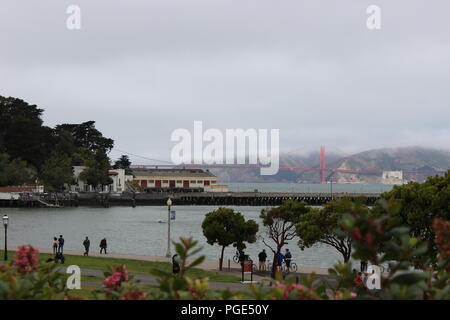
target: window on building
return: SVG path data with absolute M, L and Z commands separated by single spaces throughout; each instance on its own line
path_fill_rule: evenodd
M 167 180 L 163 180 L 163 183 L 167 184 L 169 181 Z
M 181 184 L 182 182 L 182 180 L 177 180 L 176 183 Z
M 154 183 L 154 180 L 148 180 L 149 183 Z
M 195 180 L 191 180 L 190 182 L 191 184 L 195 184 L 197 182 Z
M 204 182 L 201 180 L 197 180 L 198 185 L 199 184 L 202 184 Z

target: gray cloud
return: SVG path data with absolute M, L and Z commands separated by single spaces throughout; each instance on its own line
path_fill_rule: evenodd
M 450 140 L 450 89 L 450 37 L 449 2 L 445 1 L 358 1 L 191 0 L 147 1 L 32 1 L 3 0 L 0 5 L 0 94 L 20 97 L 45 109 L 45 123 L 50 126 L 64 122 L 77 122 L 95 119 L 100 130 L 115 139 L 117 148 L 155 158 L 169 159 L 171 145 L 169 134 L 178 127 L 192 129 L 194 120 L 203 120 L 206 127 L 224 128 L 280 128 L 282 150 L 315 150 L 321 144 L 350 152 L 372 148 L 418 145 L 447 148 Z M 382 10 L 382 30 L 370 31 L 365 27 L 366 9 L 369 4 L 378 4 Z M 67 31 L 65 10 L 69 4 L 78 4 L 82 11 L 82 30 Z

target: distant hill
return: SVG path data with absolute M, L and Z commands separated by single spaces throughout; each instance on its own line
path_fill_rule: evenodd
M 388 148 L 365 151 L 339 160 L 331 164 L 330 167 L 341 169 L 372 170 L 397 171 L 435 171 L 448 170 L 450 167 L 450 151 L 419 147 L 405 147 L 403 148 Z M 332 180 L 342 183 L 382 183 L 380 175 L 354 175 L 350 174 L 336 173 Z M 403 177 L 406 179 L 410 178 L 414 180 L 423 181 L 427 176 L 418 176 L 417 174 L 410 177 Z
M 450 167 L 450 151 L 419 147 L 406 147 L 402 148 L 390 148 L 370 150 L 347 156 L 334 153 L 326 153 L 326 164 L 327 168 L 360 170 L 409 171 L 422 170 L 430 171 L 435 170 L 448 170 Z M 320 173 L 317 171 L 308 171 L 280 170 L 278 174 L 273 176 L 261 176 L 259 169 L 210 169 L 213 173 L 219 176 L 222 182 L 303 182 L 316 183 L 320 181 Z M 319 168 L 319 153 L 312 153 L 308 155 L 284 154 L 280 154 L 280 167 L 307 168 Z M 343 183 L 383 183 L 380 173 L 371 175 L 363 174 L 358 175 L 354 174 L 335 173 L 332 178 L 334 182 Z M 414 175 L 410 177 L 404 177 L 420 181 L 425 180 L 425 176 Z

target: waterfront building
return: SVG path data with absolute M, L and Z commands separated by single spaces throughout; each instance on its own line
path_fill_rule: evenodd
M 125 169 L 117 169 L 109 170 L 109 176 L 113 182 L 109 185 L 103 186 L 101 190 L 96 189 L 95 186 L 88 185 L 87 183 L 80 178 L 80 174 L 87 168 L 84 166 L 74 166 L 73 168 L 75 184 L 69 187 L 72 192 L 93 192 L 97 191 L 108 192 L 121 193 L 126 191 L 126 187 L 127 181 L 133 181 L 133 175 L 126 175 Z
M 171 169 L 144 169 L 146 168 L 131 169 L 131 175 L 127 175 L 124 169 L 119 169 L 109 170 L 109 175 L 112 181 L 111 185 L 103 186 L 101 190 L 93 186 L 89 185 L 80 178 L 80 174 L 87 168 L 83 166 L 73 166 L 75 184 L 69 187 L 72 192 L 105 192 L 122 193 L 126 191 L 147 191 L 147 192 L 156 191 L 185 191 L 228 192 L 228 186 L 217 184 L 218 178 L 208 170 L 175 168 Z M 139 186 L 138 190 L 131 186 Z
M 383 171 L 381 179 L 381 183 L 386 184 L 396 184 L 398 185 L 403 184 L 403 171 Z
M 208 170 L 196 169 L 173 168 L 171 169 L 158 169 L 160 168 L 150 169 L 138 168 L 132 170 L 133 178 L 135 182 L 144 190 L 150 191 L 155 190 L 174 189 L 200 191 L 207 191 L 212 192 L 218 190 L 222 192 L 224 190 L 228 191 L 227 186 L 217 186 L 218 178 Z

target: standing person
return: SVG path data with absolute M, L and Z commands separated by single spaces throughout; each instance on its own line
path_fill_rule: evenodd
M 107 246 L 107 242 L 106 238 L 103 238 L 100 243 L 100 254 L 101 254 L 103 250 L 105 254 L 107 254 L 107 250 L 106 252 Z
M 58 250 L 58 241 L 57 237 L 54 237 L 53 240 L 53 245 L 52 243 L 53 251 L 53 255 L 57 255 L 56 254 Z
M 282 262 L 284 257 L 282 253 L 281 252 L 279 253 L 274 252 L 274 266 L 272 267 L 272 271 L 271 276 L 272 278 L 276 278 L 275 277 L 276 272 L 280 272 L 282 269 Z
M 277 267 L 281 268 L 282 267 L 282 263 L 284 258 L 284 256 L 280 251 L 277 255 L 276 259 L 277 265 Z
M 61 254 L 63 254 L 63 249 L 65 241 L 63 237 L 63 235 L 60 235 L 59 239 L 58 240 L 58 248 L 57 252 Z
M 172 257 L 173 273 L 174 274 L 178 274 L 180 271 L 180 266 L 177 260 L 178 260 L 177 258 L 178 254 L 176 254 Z
M 258 255 L 259 261 L 259 271 L 265 271 L 265 267 L 267 256 L 267 255 L 264 248 Z
M 363 272 L 367 271 L 367 268 L 368 264 L 366 260 L 361 260 L 360 265 L 360 271 Z
M 83 241 L 83 245 L 85 249 L 84 256 L 88 256 L 89 252 L 90 242 L 89 238 L 86 236 L 85 240 Z
M 292 256 L 289 250 L 290 249 L 286 249 L 285 251 L 284 260 L 286 264 L 287 269 L 288 273 L 290 271 L 290 267 Z

